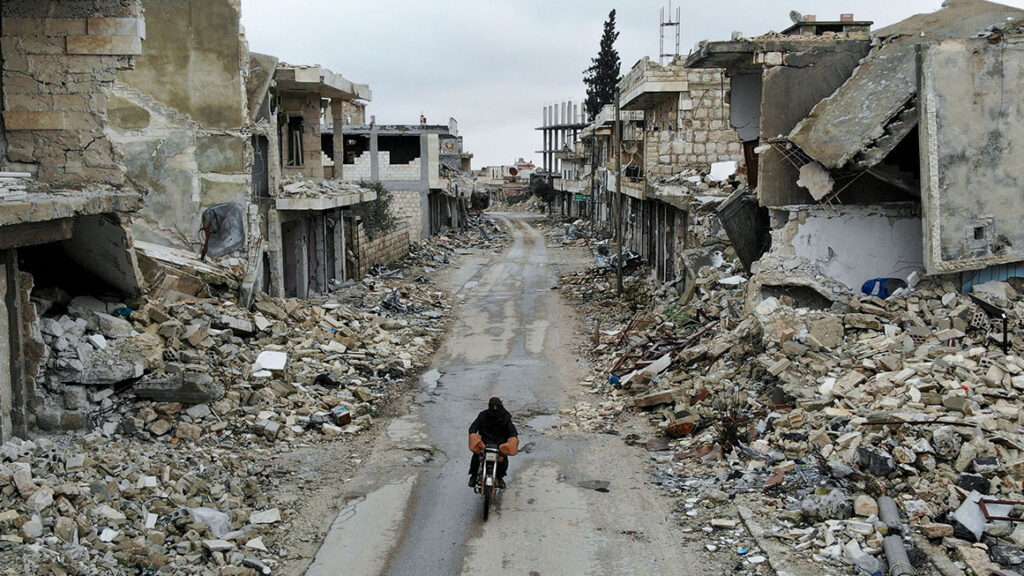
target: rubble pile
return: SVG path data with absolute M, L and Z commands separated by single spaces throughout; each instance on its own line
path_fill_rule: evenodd
M 563 277 L 561 289 L 585 308 L 593 338 L 587 345 L 599 372 L 583 384 L 607 395 L 599 406 L 576 406 L 577 425 L 590 430 L 613 430 L 623 411 L 647 411 L 660 432 L 645 442 L 657 466 L 657 481 L 684 498 L 678 512 L 723 537 L 722 546 L 736 541 L 719 510 L 722 502 L 745 502 L 765 524 L 769 538 L 780 540 L 792 555 L 876 574 L 906 550 L 917 564 L 955 562 L 979 575 L 1024 570 L 1024 501 L 1020 396 L 1024 390 L 1024 339 L 1017 333 L 1024 320 L 1024 299 L 1008 283 L 996 282 L 975 286 L 972 297 L 962 294 L 950 282 L 932 281 L 898 289 L 890 299 L 860 296 L 823 304 L 781 293 L 747 303 L 746 276 L 728 265 L 702 268 L 693 299 L 684 305 L 675 292 L 656 292 L 648 305 L 635 298 L 614 296 L 614 277 L 596 269 Z M 1005 312 L 1008 330 L 1005 344 L 1001 314 Z
M 470 249 L 480 249 L 494 251 L 502 250 L 510 238 L 507 230 L 493 219 L 484 214 L 471 214 L 466 217 L 466 227 L 457 234 L 447 234 L 435 236 L 424 242 L 410 244 L 410 254 L 403 263 L 407 266 L 422 266 L 425 272 L 429 272 L 449 264 L 458 253 Z
M 292 447 L 353 435 L 368 427 L 381 404 L 397 393 L 410 371 L 426 362 L 444 331 L 447 297 L 423 279 L 411 285 L 372 277 L 338 295 L 345 303 L 327 301 L 312 305 L 295 300 L 258 299 L 251 314 L 222 299 L 189 300 L 166 305 L 152 303 L 135 312 L 120 304 L 78 299 L 68 304 L 58 316 L 43 317 L 41 324 L 49 353 L 46 387 L 61 394 L 64 423 L 71 413 L 83 420 L 83 428 L 99 427 L 84 436 L 4 444 L 0 477 L 0 540 L 9 544 L 34 543 L 36 569 L 23 572 L 21 563 L 0 564 L 19 568 L 12 573 L 41 573 L 50 561 L 76 574 L 127 566 L 156 569 L 166 566 L 185 574 L 215 573 L 218 565 L 259 567 L 275 563 L 274 535 L 265 529 L 280 520 L 280 513 L 260 509 L 269 505 L 254 476 L 261 468 L 260 459 Z
M 276 505 L 270 461 L 289 450 L 356 438 L 417 369 L 426 364 L 443 336 L 449 311 L 448 296 L 416 268 L 427 254 L 444 254 L 443 262 L 430 258 L 431 267 L 441 267 L 459 246 L 500 244 L 505 235 L 489 220 L 475 220 L 471 232 L 425 241 L 405 263 L 412 269 L 381 271 L 315 302 L 258 296 L 250 312 L 208 285 L 200 297 L 169 291 L 135 310 L 124 303 L 86 296 L 72 297 L 57 290 L 37 291 L 40 359 L 39 392 L 46 405 L 38 424 L 44 429 L 77 428 L 83 432 L 8 442 L 0 447 L 0 574 L 268 574 L 288 556 L 288 528 L 293 511 L 285 504 Z

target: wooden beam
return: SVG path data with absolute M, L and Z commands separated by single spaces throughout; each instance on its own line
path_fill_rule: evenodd
M 0 229 L 0 250 L 64 241 L 72 238 L 73 224 L 73 219 L 67 218 L 43 222 L 19 224 L 5 226 Z

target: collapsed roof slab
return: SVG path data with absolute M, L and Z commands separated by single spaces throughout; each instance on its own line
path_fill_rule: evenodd
M 994 26 L 1004 25 L 1009 21 L 1024 19 L 1024 10 L 981 0 L 948 0 L 944 8 L 933 13 L 917 15 L 876 32 L 875 36 L 885 42 L 874 48 L 853 73 L 847 82 L 830 97 L 820 102 L 802 122 L 787 137 L 810 157 L 832 170 L 848 166 L 867 170 L 880 163 L 917 125 L 917 45 L 950 38 L 970 37 Z
M 816 105 L 807 117 L 799 123 L 789 135 L 788 139 L 797 145 L 809 156 L 831 169 L 840 169 L 877 141 L 886 149 L 883 153 L 872 155 L 874 165 L 882 160 L 917 125 L 916 114 L 904 114 L 905 110 L 912 109 L 917 93 L 915 46 L 910 44 L 888 44 L 877 48 L 856 68 L 850 78 L 833 94 Z M 884 143 L 879 142 L 888 135 Z
M 256 53 L 250 53 L 249 74 L 246 79 L 246 89 L 250 120 L 255 121 L 272 83 L 278 60 L 275 56 Z
M 368 85 L 354 83 L 346 79 L 341 75 L 320 66 L 299 66 L 284 64 L 278 64 L 274 78 L 280 91 L 316 93 L 323 97 L 345 100 L 372 100 L 372 94 Z
M 142 206 L 141 196 L 134 193 L 127 193 L 113 190 L 105 191 L 68 191 L 34 192 L 18 199 L 0 200 L 0 226 L 5 226 L 53 221 L 63 219 L 111 213 L 123 213 L 136 211 Z

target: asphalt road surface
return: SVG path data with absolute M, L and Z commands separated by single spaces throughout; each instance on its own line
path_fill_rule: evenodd
M 347 492 L 347 504 L 335 520 L 306 574 L 310 576 L 346 575 L 445 576 L 460 574 L 522 575 L 526 576 L 700 574 L 705 573 L 684 550 L 670 513 L 671 504 L 646 480 L 644 452 L 626 445 L 616 436 L 559 430 L 559 410 L 569 406 L 583 389 L 578 380 L 583 375 L 571 341 L 578 337 L 572 312 L 555 289 L 559 269 L 578 264 L 585 255 L 565 250 L 547 250 L 543 236 L 530 222 L 531 216 L 495 215 L 511 229 L 515 238 L 503 255 L 482 253 L 465 256 L 446 279 L 457 296 L 456 319 L 449 338 L 435 360 L 434 369 L 423 377 L 419 394 L 408 414 L 392 422 Z M 481 517 L 482 498 L 467 487 L 467 428 L 472 419 L 495 394 L 515 416 L 524 452 L 512 460 L 508 484 L 486 524 Z

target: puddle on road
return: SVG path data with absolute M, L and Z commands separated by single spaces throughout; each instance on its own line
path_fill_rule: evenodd
M 429 393 L 433 394 L 440 384 L 440 380 L 444 373 L 437 369 L 431 369 L 423 374 L 421 377 L 421 382 L 427 391 Z
M 551 414 L 546 414 L 533 417 L 526 422 L 526 426 L 538 432 L 545 432 L 560 426 L 561 422 L 560 416 Z

